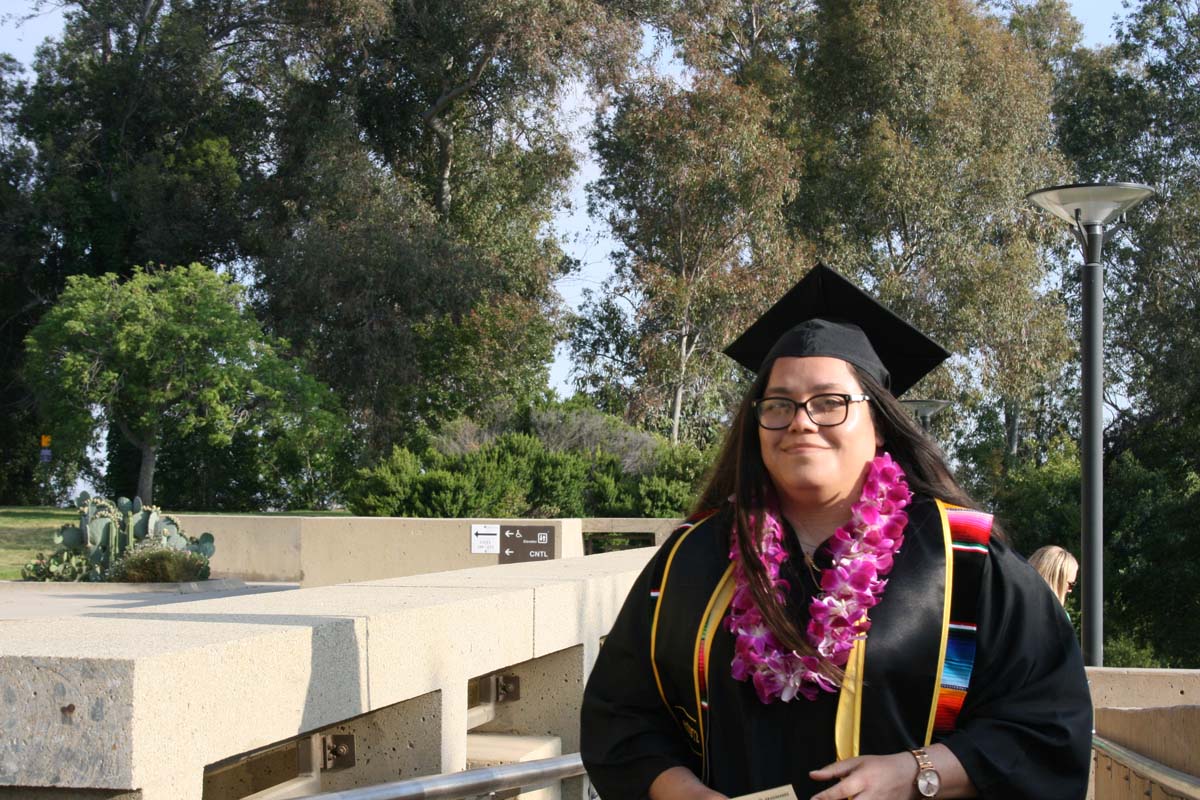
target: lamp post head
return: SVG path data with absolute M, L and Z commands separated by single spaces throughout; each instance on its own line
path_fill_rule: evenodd
M 1119 182 L 1115 183 L 1078 183 L 1044 188 L 1028 193 L 1026 199 L 1072 226 L 1102 225 L 1106 226 L 1119 219 L 1121 215 L 1155 194 L 1152 188 L 1143 184 Z
M 907 399 L 899 401 L 914 412 L 924 429 L 928 431 L 930 422 L 932 418 L 950 405 L 950 401 L 937 399 Z

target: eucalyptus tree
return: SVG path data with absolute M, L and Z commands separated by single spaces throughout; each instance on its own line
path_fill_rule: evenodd
M 1001 416 L 1000 448 L 1011 453 L 1036 444 L 1022 426 L 1058 379 L 1070 350 L 1056 261 L 1046 257 L 1047 245 L 1059 232 L 1035 217 L 1022 198 L 1030 188 L 1062 180 L 1068 172 L 1057 152 L 1051 113 L 1052 75 L 1047 58 L 978 4 L 961 0 L 925 0 L 908 4 L 724 0 L 678 0 L 670 26 L 680 53 L 697 70 L 719 71 L 740 84 L 757 87 L 771 109 L 772 128 L 794 152 L 796 192 L 783 210 L 793 238 L 809 243 L 818 257 L 855 279 L 962 357 L 916 390 L 959 399 L 957 429 L 972 429 L 971 415 L 994 407 Z
M 795 189 L 793 155 L 769 130 L 769 106 L 754 87 L 742 87 L 716 74 L 685 89 L 664 78 L 634 82 L 599 119 L 593 143 L 603 174 L 588 188 L 591 212 L 604 218 L 622 249 L 615 253 L 616 270 L 599 297 L 592 295 L 572 339 L 579 388 L 625 401 L 627 416 L 669 433 L 672 443 L 709 440 L 730 405 L 737 370 L 721 356 L 721 349 L 747 325 L 755 308 L 802 272 L 803 253 L 784 232 L 781 210 Z

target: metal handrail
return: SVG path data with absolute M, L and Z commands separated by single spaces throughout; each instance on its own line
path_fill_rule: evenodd
M 1093 733 L 1092 740 L 1093 750 L 1104 755 L 1138 775 L 1182 798 L 1200 798 L 1200 778 L 1170 767 L 1097 735 Z
M 512 789 L 537 788 L 564 779 L 584 775 L 585 771 L 579 752 L 546 759 L 473 769 L 461 772 L 409 779 L 339 791 L 310 795 L 296 800 L 454 800 Z

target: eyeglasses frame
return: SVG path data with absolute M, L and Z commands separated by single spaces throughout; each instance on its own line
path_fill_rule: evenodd
M 783 396 L 768 396 L 756 399 L 752 403 L 756 420 L 759 426 L 767 430 L 785 430 L 792 425 L 802 408 L 811 422 L 819 427 L 836 427 L 845 423 L 848 418 L 850 404 L 856 402 L 871 402 L 871 396 L 863 394 L 823 392 L 810 397 L 802 402 Z M 818 398 L 831 396 L 844 398 L 845 404 L 845 414 L 842 420 L 836 423 L 821 423 L 814 419 L 808 404 Z M 761 416 L 760 405 L 769 400 L 780 400 L 792 403 L 795 408 L 787 424 L 777 427 L 770 427 L 764 424 Z

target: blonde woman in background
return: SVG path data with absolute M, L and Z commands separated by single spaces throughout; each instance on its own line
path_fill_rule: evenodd
M 1037 549 L 1029 558 L 1029 563 L 1047 582 L 1060 601 L 1065 606 L 1067 596 L 1071 591 L 1078 577 L 1078 562 L 1067 550 L 1054 544 Z

